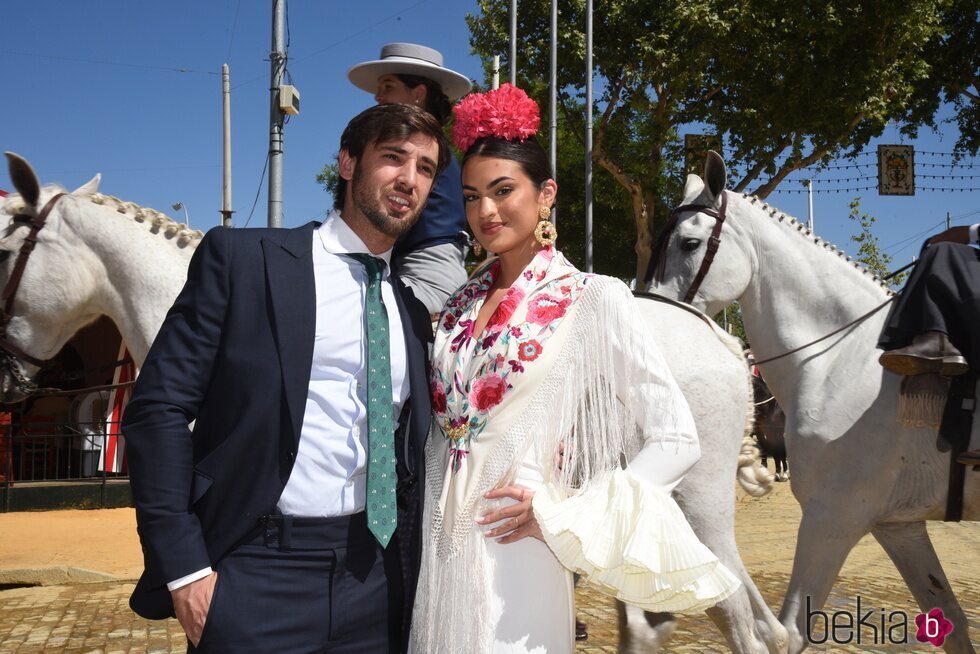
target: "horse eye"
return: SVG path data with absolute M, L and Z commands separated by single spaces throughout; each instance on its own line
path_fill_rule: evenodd
M 680 245 L 682 250 L 686 252 L 692 252 L 698 249 L 699 245 L 700 247 L 701 240 L 696 238 L 683 238 Z

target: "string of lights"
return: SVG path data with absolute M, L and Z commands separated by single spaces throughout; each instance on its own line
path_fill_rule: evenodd
M 822 189 L 815 186 L 811 192 L 817 194 L 845 193 L 872 190 L 877 190 L 879 185 L 875 185 L 828 189 Z M 980 188 L 962 187 L 942 187 L 924 186 L 916 185 L 915 190 L 920 191 L 947 192 L 980 192 Z M 774 193 L 801 194 L 810 192 L 805 189 L 786 189 L 778 187 L 771 192 Z
M 829 178 L 812 177 L 804 179 L 788 178 L 783 181 L 804 183 L 809 180 L 815 184 L 822 183 L 833 183 L 859 181 L 874 180 L 878 179 L 878 175 L 864 175 L 860 176 Z M 965 180 L 980 179 L 980 174 L 972 175 L 934 175 L 921 173 L 917 173 L 916 178 L 935 179 L 956 179 Z

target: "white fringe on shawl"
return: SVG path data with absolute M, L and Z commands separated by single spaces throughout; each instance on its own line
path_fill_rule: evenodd
M 483 532 L 474 528 L 473 516 L 488 509 L 482 495 L 489 490 L 512 482 L 525 455 L 531 451 L 540 462 L 555 460 L 560 442 L 564 442 L 564 465 L 549 481 L 564 496 L 572 496 L 637 453 L 645 440 L 638 426 L 652 410 L 659 424 L 667 426 L 677 423 L 666 397 L 651 397 L 650 391 L 633 382 L 643 379 L 642 365 L 649 340 L 629 289 L 615 278 L 593 277 L 559 329 L 571 329 L 555 364 L 537 388 L 520 389 L 536 395 L 506 435 L 500 439 L 486 457 L 481 479 L 458 512 L 451 534 L 444 532 L 438 501 L 447 464 L 434 453 L 433 440 L 445 438 L 435 426 L 426 447 L 427 469 L 422 565 L 412 627 L 413 651 L 425 654 L 490 651 L 495 620 L 491 591 L 493 575 Z M 668 430 L 654 437 L 673 447 L 686 446 Z

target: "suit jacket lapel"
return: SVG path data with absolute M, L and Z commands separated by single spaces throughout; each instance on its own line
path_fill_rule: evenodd
M 311 374 L 316 322 L 316 293 L 313 273 L 312 246 L 313 231 L 317 224 L 312 222 L 299 228 L 271 233 L 262 240 L 274 331 L 279 355 L 284 395 L 289 413 L 294 445 L 298 446 Z

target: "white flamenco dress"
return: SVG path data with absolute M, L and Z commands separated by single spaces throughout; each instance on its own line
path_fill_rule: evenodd
M 432 362 L 434 426 L 426 448 L 427 476 L 423 530 L 423 555 L 411 637 L 412 651 L 421 654 L 560 654 L 574 650 L 574 570 L 605 593 L 653 611 L 700 611 L 731 595 L 740 583 L 696 537 L 669 492 L 700 456 L 691 412 L 657 349 L 650 343 L 629 290 L 618 280 L 580 273 L 552 248 L 541 251 L 506 295 L 482 334 L 474 338 L 472 326 L 498 269 L 492 262 L 450 298 L 438 324 Z M 534 491 L 533 509 L 546 541 L 528 538 L 504 545 L 484 536 L 494 525 L 480 526 L 473 520 L 513 500 L 485 500 L 485 492 L 514 483 Z M 557 466 L 559 445 L 564 453 L 561 467 Z

